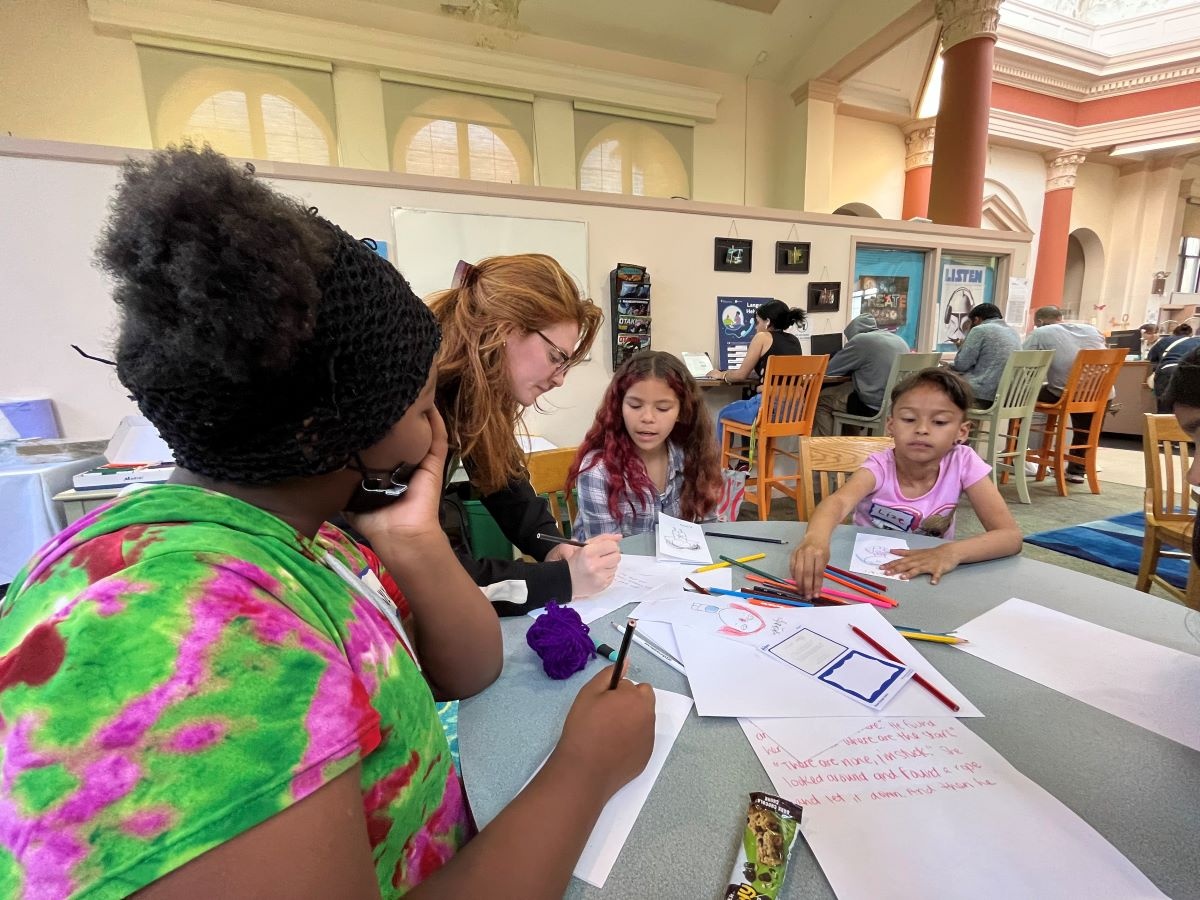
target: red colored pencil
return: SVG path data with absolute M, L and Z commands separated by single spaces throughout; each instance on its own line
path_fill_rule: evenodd
M 794 592 L 795 586 L 794 582 L 768 578 L 752 574 L 747 574 L 745 579 L 782 590 Z
M 912 678 L 951 710 L 957 713 L 961 707 L 933 685 L 920 674 L 914 672 Z M 852 631 L 859 637 L 886 658 L 898 664 L 905 665 L 903 661 L 876 641 L 855 625 L 851 625 Z
M 852 572 L 827 564 L 826 567 L 828 571 L 840 576 L 860 582 L 866 586 L 875 590 L 882 592 L 886 591 L 888 587 L 881 583 L 870 580 L 857 573 Z
M 871 598 L 881 601 L 891 606 L 897 605 L 896 601 L 890 598 L 843 578 L 826 571 L 824 577 L 831 580 Z

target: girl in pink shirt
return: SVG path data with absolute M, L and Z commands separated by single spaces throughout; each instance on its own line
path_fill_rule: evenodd
M 961 377 L 945 369 L 929 368 L 910 376 L 893 389 L 891 411 L 885 427 L 895 443 L 895 448 L 871 455 L 843 487 L 820 503 L 811 516 L 804 538 L 791 557 L 792 577 L 806 596 L 817 596 L 828 559 L 832 530 L 852 512 L 855 525 L 940 537 L 945 541 L 933 548 L 894 551 L 900 558 L 881 567 L 887 572 L 903 578 L 929 573 L 932 585 L 960 564 L 1003 557 L 1020 552 L 1022 534 L 990 476 L 990 467 L 965 443 L 971 429 L 965 413 L 972 403 L 971 389 Z M 960 541 L 954 541 L 954 511 L 964 491 L 986 532 Z

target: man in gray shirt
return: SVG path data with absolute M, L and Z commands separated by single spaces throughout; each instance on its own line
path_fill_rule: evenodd
M 1042 388 L 1037 399 L 1041 402 L 1057 403 L 1063 393 L 1070 371 L 1079 352 L 1085 349 L 1106 349 L 1105 337 L 1093 326 L 1083 323 L 1063 323 L 1061 309 L 1053 306 L 1044 306 L 1035 311 L 1034 331 L 1025 339 L 1023 350 L 1054 350 L 1054 356 L 1047 374 L 1047 383 Z M 1072 414 L 1073 443 L 1083 444 L 1091 427 L 1093 415 L 1089 413 Z M 1067 465 L 1066 480 L 1073 483 L 1084 483 L 1086 469 L 1082 464 L 1072 462 Z
M 1017 333 L 1005 323 L 1001 312 L 995 304 L 986 303 L 973 306 L 968 319 L 969 329 L 950 368 L 963 375 L 970 385 L 975 396 L 975 407 L 988 408 L 992 405 L 1003 370 L 1011 353 L 1020 349 L 1020 339 Z
M 848 341 L 843 348 L 831 357 L 826 375 L 853 375 L 850 382 L 825 388 L 820 393 L 813 428 L 813 435 L 834 435 L 833 413 L 847 412 L 853 415 L 875 416 L 883 404 L 883 395 L 895 358 L 911 350 L 904 340 L 895 333 L 879 330 L 873 315 L 865 314 L 853 318 L 843 331 Z

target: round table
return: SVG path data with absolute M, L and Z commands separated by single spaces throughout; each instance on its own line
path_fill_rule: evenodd
M 946 645 L 912 644 L 985 713 L 985 717 L 958 720 L 989 743 L 1013 765 L 1080 815 L 1171 898 L 1200 897 L 1196 847 L 1200 845 L 1200 753 Z M 727 883 L 744 823 L 748 793 L 774 789 L 735 719 L 699 718 L 693 709 L 602 891 L 573 878 L 566 897 L 716 897 Z M 889 587 L 901 607 L 882 613 L 891 621 L 928 630 L 950 631 L 1014 596 L 1194 655 L 1200 646 L 1185 625 L 1186 607 L 1039 561 L 1014 557 L 958 568 L 933 588 L 926 578 Z M 549 680 L 523 638 L 532 618 L 504 619 L 505 666 L 498 682 L 460 707 L 459 734 L 464 779 L 479 825 L 485 825 L 513 798 L 555 744 L 566 713 L 580 685 L 607 662 L 595 657 L 586 670 L 561 683 Z M 712 555 L 768 554 L 754 565 L 773 573 L 785 574 L 788 554 L 803 533 L 804 523 L 744 522 L 719 525 L 720 531 L 786 538 L 789 546 L 709 538 Z M 781 898 L 828 898 L 834 896 L 813 854 L 799 839 Z M 635 645 L 630 650 L 631 676 L 663 689 L 691 695 L 685 678 Z M 840 525 L 833 537 L 831 563 L 848 566 L 857 528 Z M 631 607 L 591 624 L 592 633 L 614 645 L 619 636 L 609 622 L 623 622 Z M 654 555 L 651 535 L 629 537 L 621 544 L 625 554 Z M 936 540 L 907 535 L 910 547 L 929 546 Z

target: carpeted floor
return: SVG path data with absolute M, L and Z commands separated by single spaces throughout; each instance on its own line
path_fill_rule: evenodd
M 1139 570 L 1145 526 L 1145 517 L 1143 512 L 1133 512 L 1091 522 L 1025 535 L 1026 543 L 1135 575 Z M 1187 559 L 1160 556 L 1158 574 L 1176 587 L 1183 588 L 1186 584 L 1189 568 Z

